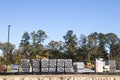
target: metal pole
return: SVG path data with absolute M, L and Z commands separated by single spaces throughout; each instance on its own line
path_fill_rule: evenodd
M 9 58 L 8 60 L 9 56 L 8 58 L 9 52 L 9 44 L 10 32 L 10 25 L 8 25 L 8 44 L 7 55 L 7 64 L 8 66 Z

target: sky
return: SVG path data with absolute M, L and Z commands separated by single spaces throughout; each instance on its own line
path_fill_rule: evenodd
M 63 36 L 65 35 L 68 30 L 73 30 L 74 34 L 76 34 L 78 38 L 81 34 L 87 35 L 86 36 L 94 32 L 101 32 L 105 34 L 111 32 L 117 34 L 119 38 L 120 32 L 120 0 L 0 0 L 0 42 L 5 43 L 3 42 L 7 42 L 8 30 L 8 25 L 11 25 L 10 30 L 10 42 L 18 47 L 20 42 L 22 38 L 23 33 L 26 31 L 30 33 L 34 31 L 42 30 L 45 31 L 48 36 L 48 40 L 47 38 L 45 41 L 46 44 L 50 42 L 52 40 L 63 40 Z

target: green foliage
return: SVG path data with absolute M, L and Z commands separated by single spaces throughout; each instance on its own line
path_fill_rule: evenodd
M 111 60 L 112 58 L 114 53 L 112 53 L 113 49 L 112 47 L 118 44 L 119 43 L 119 39 L 116 34 L 112 33 L 108 33 L 107 35 L 106 33 L 106 37 L 107 47 L 108 47 L 110 51 L 110 56 L 109 54 L 110 58 Z
M 22 37 L 21 44 L 25 45 L 29 44 L 30 37 L 28 32 L 25 32 Z
M 12 59 L 13 55 L 12 54 L 15 47 L 16 46 L 10 43 L 2 43 L 2 45 L 0 49 L 1 49 L 3 53 L 3 58 L 1 58 L 2 60 L 1 64 L 2 63 L 7 65 L 12 63 L 13 62 Z
M 58 41 L 52 40 L 46 45 L 43 44 L 44 42 L 48 37 L 45 32 L 46 31 L 40 30 L 37 31 L 34 31 L 30 33 L 26 32 L 23 33 L 20 45 L 18 49 L 15 49 L 15 45 L 14 45 L 10 43 L 0 43 L 0 49 L 2 50 L 3 54 L 4 55 L 0 57 L 0 64 L 20 64 L 20 60 L 23 58 L 27 58 L 31 60 L 37 57 L 38 55 L 41 59 L 43 57 L 48 58 L 52 58 L 56 59 L 61 58 L 69 58 L 74 60 L 72 61 L 85 61 L 94 63 L 95 59 L 96 58 L 100 58 L 100 57 L 104 59 L 105 60 L 111 59 L 115 59 L 117 64 L 117 68 L 120 68 L 120 48 L 120 40 L 116 34 L 112 33 L 102 34 L 104 33 L 99 33 L 95 32 L 90 34 L 87 36 L 83 34 L 82 33 L 78 39 L 76 35 L 72 30 L 68 30 L 64 36 L 63 35 L 64 42 L 62 41 Z M 9 49 L 8 47 L 9 44 Z
M 64 58 L 62 51 L 63 49 L 63 42 L 61 41 L 55 41 L 51 40 L 48 44 L 47 48 L 49 53 L 49 58 L 57 59 L 60 58 Z
M 68 58 L 73 59 L 74 62 L 74 56 L 76 54 L 77 48 L 77 38 L 75 34 L 74 35 L 72 30 L 70 30 L 65 34 L 67 35 L 63 36 L 64 40 L 65 40 L 64 47 L 64 51 L 66 58 Z
M 41 43 L 44 42 L 44 41 L 47 37 L 46 33 L 42 30 L 38 30 L 36 35 L 37 37 L 37 43 Z

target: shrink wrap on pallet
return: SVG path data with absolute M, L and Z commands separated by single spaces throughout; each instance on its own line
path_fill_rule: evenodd
M 41 61 L 41 68 L 48 68 L 49 66 L 49 60 L 47 59 L 44 60 L 43 58 Z
M 47 68 L 41 68 L 41 72 L 49 72 L 49 69 Z
M 40 68 L 40 60 L 33 59 L 32 62 L 32 67 L 35 68 Z

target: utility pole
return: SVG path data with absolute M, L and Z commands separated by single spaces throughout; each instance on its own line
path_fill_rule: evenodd
M 9 58 L 8 60 L 9 56 L 8 57 L 9 53 L 9 44 L 10 32 L 10 25 L 8 25 L 8 40 L 7 53 L 7 61 L 6 61 L 8 66 L 9 62 Z

